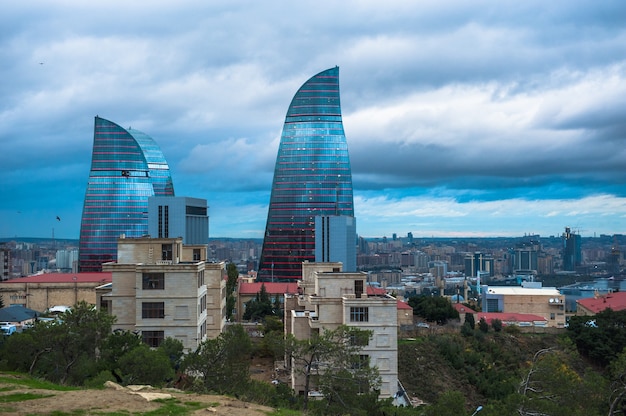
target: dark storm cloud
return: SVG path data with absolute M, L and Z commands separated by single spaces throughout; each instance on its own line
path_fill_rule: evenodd
M 442 223 L 437 217 L 460 219 L 444 233 L 490 232 L 465 226 L 460 220 L 479 228 L 493 223 L 492 232 L 519 232 L 508 225 L 530 212 L 542 228 L 555 228 L 583 211 L 591 213 L 577 219 L 615 218 L 596 225 L 604 230 L 626 230 L 625 176 L 626 64 L 626 3 L 620 1 L 594 2 L 433 1 L 345 2 L 156 1 L 149 4 L 126 2 L 82 2 L 66 0 L 42 6 L 35 3 L 6 3 L 0 16 L 0 143 L 0 172 L 4 176 L 0 214 L 7 214 L 0 235 L 20 233 L 9 225 L 19 221 L 12 213 L 20 210 L 20 222 L 49 231 L 45 210 L 69 209 L 64 217 L 80 215 L 89 166 L 95 114 L 146 133 L 160 145 L 171 167 L 177 194 L 207 198 L 211 207 L 212 234 L 262 236 L 276 154 L 287 107 L 295 91 L 313 74 L 339 64 L 344 122 L 351 155 L 359 224 L 364 234 L 390 233 L 375 226 L 409 227 L 435 234 Z M 70 226 L 56 224 L 57 232 L 77 237 L 79 219 Z M 497 223 L 505 211 L 512 216 Z

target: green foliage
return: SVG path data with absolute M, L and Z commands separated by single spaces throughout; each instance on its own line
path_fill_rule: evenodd
M 214 391 L 220 393 L 238 394 L 245 392 L 249 378 L 249 360 L 252 347 L 251 340 L 241 325 L 235 325 L 225 328 L 224 332 L 214 339 L 210 339 L 202 342 L 195 352 L 187 354 L 183 360 L 182 369 L 198 376 L 198 382 L 194 387 L 202 392 Z
M 499 319 L 493 319 L 491 323 L 491 325 L 493 329 L 495 332 L 499 332 L 502 330 L 503 326 L 503 324 L 501 320 Z
M 591 359 L 596 363 L 602 366 L 606 366 L 612 361 L 623 351 L 626 346 L 626 310 L 616 312 L 610 309 L 606 309 L 592 317 L 586 316 L 572 316 L 569 321 L 569 325 L 567 331 L 568 335 L 576 345 L 581 354 Z
M 408 303 L 413 309 L 414 315 L 420 316 L 428 321 L 435 322 L 440 325 L 446 324 L 449 319 L 458 319 L 459 317 L 458 311 L 454 308 L 447 298 L 435 296 L 424 296 L 420 295 L 409 298 Z
M 464 323 L 469 325 L 472 330 L 476 329 L 475 328 L 475 318 L 474 313 L 469 312 L 465 314 L 465 321 Z
M 37 322 L 34 327 L 24 332 L 12 335 L 2 347 L 3 356 L 9 356 L 13 358 L 6 364 L 8 369 L 31 373 L 62 384 L 81 385 L 85 379 L 96 375 L 99 371 L 97 366 L 98 356 L 104 341 L 110 334 L 114 318 L 103 311 L 98 311 L 86 302 L 81 302 L 60 316 L 60 320 L 52 322 Z
M 234 293 L 237 285 L 239 273 L 235 264 L 231 262 L 227 265 L 226 269 L 227 273 L 226 292 L 226 318 L 229 322 L 232 318 L 232 313 L 235 307 L 236 299 Z
M 159 346 L 158 349 L 164 356 L 169 358 L 170 364 L 173 369 L 177 370 L 180 366 L 182 358 L 184 354 L 184 346 L 181 341 L 167 336 Z
M 466 322 L 462 325 L 461 330 L 461 334 L 466 337 L 471 336 L 474 334 L 474 330 L 470 324 L 471 323 Z
M 141 344 L 123 355 L 119 360 L 119 367 L 122 372 L 122 377 L 125 384 L 148 384 L 156 386 L 162 386 L 169 380 L 173 378 L 174 374 L 169 358 L 162 349 L 153 350 L 145 344 Z
M 309 402 L 308 397 L 312 380 L 317 381 L 317 386 L 324 395 L 327 410 L 332 409 L 331 414 L 341 414 L 349 410 L 351 414 L 357 414 L 358 409 L 365 410 L 371 405 L 372 396 L 377 398 L 377 391 L 380 387 L 380 379 L 377 369 L 370 367 L 369 360 L 364 360 L 365 356 L 360 354 L 371 338 L 373 332 L 343 325 L 334 330 L 324 330 L 320 335 L 315 335 L 309 339 L 299 340 L 289 336 L 286 341 L 286 349 L 293 360 L 293 368 L 300 369 L 305 379 L 303 408 L 307 410 Z M 355 400 L 358 396 L 362 400 Z
M 480 331 L 484 333 L 487 333 L 489 329 L 489 325 L 484 317 L 480 319 L 478 325 Z
M 262 284 L 260 292 L 257 293 L 255 298 L 246 303 L 245 311 L 243 317 L 244 320 L 251 320 L 255 321 L 264 319 L 267 316 L 274 316 L 279 314 L 281 312 L 276 310 L 268 294 L 264 284 Z
M 427 416 L 456 416 L 465 414 L 465 399 L 461 392 L 455 391 L 445 391 L 439 398 L 437 402 L 427 408 L 426 413 Z

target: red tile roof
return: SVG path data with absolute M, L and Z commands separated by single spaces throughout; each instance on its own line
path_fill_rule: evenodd
M 2 282 L 3 284 L 18 283 L 71 283 L 75 281 L 78 283 L 108 283 L 112 282 L 112 272 L 92 272 L 90 273 L 48 273 L 24 277 L 10 279 Z
M 578 299 L 577 303 L 587 309 L 594 313 L 600 312 L 610 307 L 614 311 L 618 311 L 626 309 L 626 292 L 614 292 L 616 293 L 611 293 L 597 297 Z
M 412 310 L 412 307 L 405 302 L 400 300 L 398 300 L 397 303 L 397 309 L 400 310 Z
M 261 286 L 265 284 L 265 290 L 270 294 L 278 294 L 293 293 L 297 293 L 297 283 L 287 282 L 288 283 L 270 282 L 252 282 L 254 283 L 241 282 L 239 289 L 239 294 L 248 294 L 253 295 L 261 291 Z
M 367 294 L 370 295 L 384 295 L 386 294 L 386 290 L 384 288 L 380 288 L 367 285 Z
M 461 303 L 456 303 L 456 302 L 452 304 L 453 308 L 455 308 L 459 313 L 461 315 L 468 313 L 476 314 L 476 311 L 465 305 Z

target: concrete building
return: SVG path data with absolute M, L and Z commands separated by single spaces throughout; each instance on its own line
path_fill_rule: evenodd
M 181 341 L 187 351 L 194 350 L 204 339 L 215 337 L 220 334 L 225 324 L 225 263 L 206 263 L 206 245 L 184 246 L 181 238 L 165 238 L 161 239 L 145 238 L 119 238 L 118 243 L 117 262 L 103 263 L 103 270 L 110 272 L 112 276 L 111 291 L 101 295 L 99 306 L 104 307 L 117 318 L 114 328 L 131 331 L 139 331 L 147 344 L 156 348 L 165 338 L 170 337 Z
M 112 282 L 111 273 L 107 272 L 95 272 L 93 273 L 53 273 L 41 274 L 25 277 L 15 278 L 0 282 L 0 295 L 4 302 L 5 306 L 18 305 L 38 311 L 43 312 L 57 305 L 72 306 L 81 301 L 96 305 L 97 300 L 96 295 L 96 287 Z
M 10 250 L 4 248 L 0 248 L 0 281 L 8 280 L 11 276 L 11 259 Z
M 585 298 L 577 300 L 577 310 L 576 315 L 580 315 L 587 316 L 594 315 L 604 310 L 609 308 L 615 311 L 621 311 L 626 309 L 626 292 L 621 292 L 607 293 L 601 296 L 596 290 L 596 294 L 590 298 Z
M 537 285 L 517 286 L 488 286 L 486 285 L 482 287 L 482 312 L 497 312 L 538 315 L 546 319 L 548 327 L 564 328 L 566 320 L 565 311 L 565 297 L 555 287 L 548 287 L 544 288 Z
M 397 347 L 398 317 L 398 303 L 394 297 L 376 292 L 370 295 L 367 284 L 367 275 L 362 272 L 341 272 L 341 263 L 314 263 L 304 262 L 302 265 L 303 277 L 298 283 L 300 294 L 285 297 L 285 331 L 292 334 L 298 339 L 308 339 L 315 333 L 320 333 L 326 330 L 333 330 L 342 325 L 346 325 L 372 331 L 373 335 L 368 344 L 360 353 L 367 356 L 371 365 L 378 368 L 382 381 L 380 398 L 391 398 L 398 390 Z M 296 393 L 304 392 L 304 377 L 296 371 L 292 371 L 292 387 Z
M 154 196 L 148 198 L 148 232 L 151 237 L 158 238 L 169 238 L 182 237 L 183 245 L 197 245 L 208 244 L 209 230 L 209 222 L 207 202 L 205 199 L 186 197 L 162 196 Z

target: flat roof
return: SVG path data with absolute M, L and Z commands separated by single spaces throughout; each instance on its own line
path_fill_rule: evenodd
M 503 295 L 526 295 L 549 296 L 560 296 L 561 294 L 556 287 L 530 288 L 518 286 L 488 286 L 488 289 L 484 293 L 490 294 Z
M 71 283 L 75 282 L 80 283 L 105 283 L 112 282 L 112 272 L 90 272 L 88 273 L 48 273 L 29 276 L 9 279 L 1 282 L 3 284 L 9 284 L 16 283 L 14 284 L 27 283 Z

